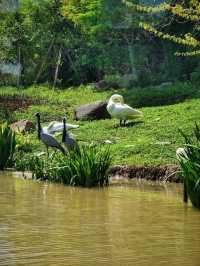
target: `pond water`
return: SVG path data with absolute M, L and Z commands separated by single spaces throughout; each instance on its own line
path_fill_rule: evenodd
M 200 266 L 200 211 L 193 208 L 189 203 L 188 207 L 182 203 L 181 185 L 175 185 L 163 186 L 143 183 L 129 182 L 122 185 L 116 185 L 103 189 L 86 189 L 65 187 L 61 185 L 42 183 L 20 179 L 5 173 L 0 175 L 0 265 L 6 266 L 19 265 L 58 266 L 95 266 L 106 265 L 111 266 L 126 265 L 143 266 L 151 265 L 184 266 Z

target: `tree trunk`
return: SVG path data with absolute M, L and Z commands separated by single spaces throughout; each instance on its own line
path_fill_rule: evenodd
M 20 86 L 21 71 L 21 50 L 19 46 L 18 49 L 18 63 L 20 68 L 19 72 L 17 76 L 17 88 L 21 87 Z
M 55 72 L 53 86 L 53 90 L 56 86 L 57 80 L 58 77 L 59 67 L 61 63 L 62 51 L 62 47 L 60 47 L 58 54 L 58 59 L 57 60 Z

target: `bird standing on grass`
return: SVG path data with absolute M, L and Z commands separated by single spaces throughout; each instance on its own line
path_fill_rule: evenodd
M 66 126 L 66 118 L 63 118 L 63 129 L 62 142 L 66 147 L 69 151 L 74 149 L 74 150 L 78 148 L 78 144 L 76 140 L 68 133 Z
M 64 149 L 61 145 L 52 135 L 45 132 L 44 133 L 42 126 L 41 128 L 40 115 L 39 113 L 36 113 L 37 123 L 37 127 L 38 139 L 42 141 L 45 146 L 46 146 L 48 158 L 49 156 L 48 148 L 51 147 L 59 150 L 64 154 L 65 154 L 65 150 Z
M 110 97 L 107 107 L 107 110 L 108 112 L 111 116 L 120 120 L 120 126 L 122 126 L 122 121 L 124 126 L 125 126 L 126 122 L 126 120 L 130 119 L 130 120 L 143 116 L 143 113 L 141 111 L 134 109 L 128 105 L 124 103 L 124 101 L 123 96 L 122 96 L 118 94 L 115 94 Z

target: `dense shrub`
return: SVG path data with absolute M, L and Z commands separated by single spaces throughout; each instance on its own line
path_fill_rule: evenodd
M 199 66 L 196 68 L 195 69 L 191 74 L 191 82 L 196 85 L 199 85 L 200 83 L 200 66 Z
M 184 83 L 180 83 L 172 84 L 164 83 L 159 86 L 143 88 L 134 88 L 123 92 L 124 97 L 128 103 L 135 107 L 155 106 L 166 105 L 177 103 L 186 100 L 184 99 L 199 97 L 200 90 L 194 86 L 193 86 L 188 82 Z
M 12 158 L 13 154 L 14 153 L 16 144 L 15 135 L 7 124 L 4 124 L 0 126 L 0 170 L 3 170 L 5 167 L 8 160 Z
M 4 106 L 0 106 L 0 119 L 3 123 L 6 122 L 10 123 L 13 122 L 14 118 L 14 113 L 9 111 L 9 110 L 8 108 Z

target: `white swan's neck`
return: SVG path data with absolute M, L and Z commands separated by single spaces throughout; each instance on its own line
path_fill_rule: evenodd
M 111 100 L 109 100 L 108 105 L 110 107 L 114 107 L 116 103 Z
M 110 105 L 115 103 L 111 100 L 109 100 L 108 104 L 110 104 Z

